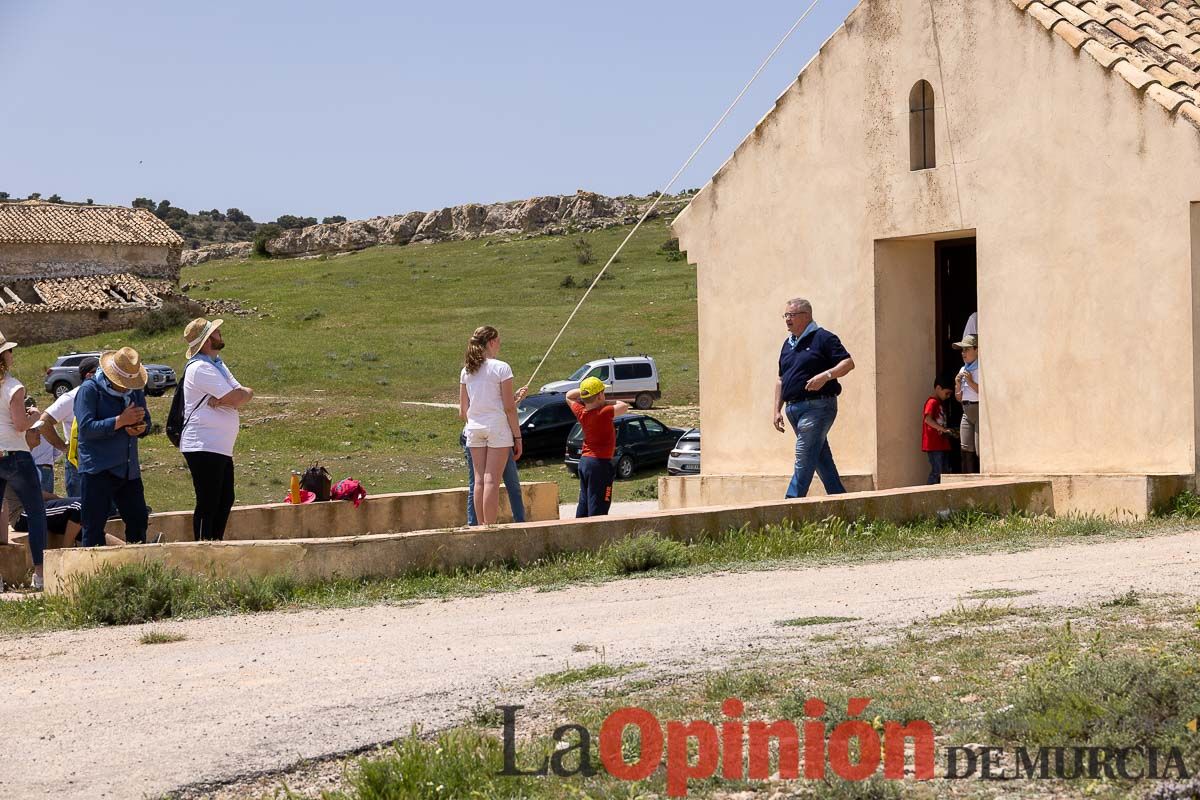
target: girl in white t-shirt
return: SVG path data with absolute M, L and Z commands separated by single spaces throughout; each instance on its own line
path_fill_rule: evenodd
M 523 452 L 513 386 L 513 373 L 510 365 L 497 359 L 501 343 L 498 331 L 492 326 L 483 326 L 476 329 L 468 343 L 464 367 L 460 374 L 460 417 L 467 422 L 464 432 L 474 468 L 475 483 L 473 493 L 477 521 L 484 525 L 495 524 L 498 517 L 500 480 L 511 453 L 518 460 Z
M 28 542 L 34 566 L 33 588 L 41 590 L 43 583 L 43 555 L 47 537 L 46 520 L 41 481 L 24 434 L 40 419 L 40 410 L 25 407 L 26 389 L 11 373 L 16 343 L 6 341 L 0 333 L 0 452 L 0 499 L 10 485 L 24 507 L 28 520 Z M 0 541 L 7 542 L 7 519 L 0 521 L 2 528 Z

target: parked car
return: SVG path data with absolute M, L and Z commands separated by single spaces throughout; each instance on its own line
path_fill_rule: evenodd
M 630 401 L 638 410 L 646 410 L 652 407 L 655 400 L 661 397 L 659 375 L 655 361 L 652 357 L 643 355 L 597 359 L 584 364 L 567 379 L 549 383 L 542 386 L 540 392 L 565 393 L 578 387 L 587 377 L 597 377 L 605 384 L 607 398 Z
M 518 404 L 518 420 L 521 430 L 523 449 L 523 457 L 541 454 L 557 454 L 562 452 L 573 426 L 578 423 L 563 394 L 535 394 L 527 397 Z
M 616 429 L 616 449 L 612 460 L 618 478 L 627 479 L 640 469 L 666 466 L 671 451 L 685 431 L 667 426 L 652 417 L 638 414 L 626 414 L 616 418 L 614 422 Z M 567 440 L 565 461 L 568 471 L 573 475 L 577 475 L 583 440 L 582 428 L 577 422 Z
M 667 466 L 668 475 L 693 474 L 700 474 L 700 431 L 697 427 L 686 432 L 678 441 L 670 454 Z
M 81 381 L 78 369 L 81 362 L 88 357 L 99 358 L 100 352 L 69 353 L 59 357 L 51 367 L 47 369 L 44 384 L 46 391 L 55 397 L 59 397 L 79 385 Z M 148 396 L 160 396 L 177 385 L 177 375 L 170 366 L 159 364 L 145 364 L 148 380 L 145 391 Z

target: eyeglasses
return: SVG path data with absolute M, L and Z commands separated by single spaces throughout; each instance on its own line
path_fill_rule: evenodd
M 786 312 L 781 316 L 785 319 L 789 319 L 803 316 L 808 312 Z

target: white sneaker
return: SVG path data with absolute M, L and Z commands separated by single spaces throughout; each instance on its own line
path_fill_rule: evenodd
M 31 582 L 31 586 L 34 591 L 40 591 L 44 590 L 44 581 L 42 576 L 35 573 Z

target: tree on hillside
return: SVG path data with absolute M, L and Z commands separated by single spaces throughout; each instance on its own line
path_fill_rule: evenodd
M 266 243 L 270 240 L 279 236 L 282 232 L 281 228 L 274 224 L 268 223 L 259 227 L 255 235 L 253 243 L 253 250 L 255 254 L 265 257 L 269 257 L 270 255 L 266 248 Z
M 348 220 L 345 216 L 337 215 L 330 216 L 324 217 L 321 221 L 322 224 L 344 223 Z
M 250 216 L 244 213 L 239 208 L 228 208 L 225 213 L 226 218 L 229 222 L 236 223 L 252 222 L 253 221 Z
M 150 211 L 153 213 L 156 207 L 155 203 L 152 199 L 144 197 L 138 197 L 133 200 L 130 207 L 145 209 Z
M 273 223 L 283 230 L 295 229 L 317 224 L 317 220 L 313 217 L 300 217 L 292 215 L 282 215 Z
M 41 193 L 37 192 L 30 193 L 30 194 L 28 199 L 33 200 L 39 200 L 41 197 Z
M 63 201 L 61 196 L 56 193 L 50 196 L 47 200 L 47 202 L 54 203 L 62 203 Z
M 0 200 L 6 200 L 10 199 L 10 194 L 7 192 L 0 192 Z

